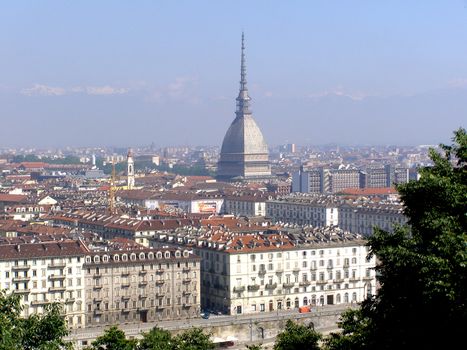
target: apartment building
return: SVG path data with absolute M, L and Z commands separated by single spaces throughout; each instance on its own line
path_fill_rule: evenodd
M 86 295 L 86 326 L 107 325 L 137 322 L 153 322 L 167 320 L 192 318 L 200 315 L 200 258 L 195 256 L 187 250 L 165 249 L 145 249 L 110 250 L 86 254 L 83 268 L 85 277 Z
M 224 202 L 224 211 L 226 214 L 230 214 L 238 216 L 246 216 L 250 217 L 255 216 L 266 216 L 266 202 L 268 199 L 268 197 L 259 195 L 230 195 L 225 197 Z
M 321 228 L 295 234 L 291 233 L 256 234 L 212 233 L 194 240 L 193 245 L 194 252 L 203 258 L 202 273 L 202 306 L 229 314 L 245 314 L 296 308 L 306 305 L 328 305 L 345 303 L 360 302 L 375 292 L 376 282 L 374 269 L 375 265 L 374 257 L 369 262 L 366 258 L 368 252 L 365 246 L 365 240 L 359 235 L 346 233 L 336 228 Z
M 339 227 L 347 231 L 355 233 L 357 232 L 365 236 L 373 235 L 374 231 L 374 227 L 378 227 L 387 231 L 392 231 L 395 224 L 402 225 L 407 224 L 407 218 L 403 213 L 403 207 L 401 203 L 397 202 L 379 202 L 367 201 L 363 202 L 360 201 L 352 203 L 346 203 L 339 206 Z
M 42 313 L 46 304 L 53 302 L 58 302 L 63 304 L 69 328 L 85 327 L 85 311 L 84 307 L 85 295 L 85 284 L 83 268 L 84 257 L 88 250 L 82 241 L 66 241 L 61 242 L 14 244 L 0 245 L 0 288 L 5 289 L 9 292 L 21 295 L 22 313 L 24 317 L 36 313 Z
M 266 201 L 266 216 L 277 222 L 284 222 L 302 225 L 309 225 L 317 227 L 331 226 L 338 224 L 338 200 L 332 196 L 304 194 L 295 194 L 273 200 Z

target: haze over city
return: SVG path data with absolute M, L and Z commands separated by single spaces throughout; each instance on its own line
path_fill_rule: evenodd
M 368 1 L 337 4 L 329 1 L 239 1 L 231 2 L 193 1 L 90 2 L 5 2 L 0 12 L 0 123 L 0 147 L 36 146 L 40 147 L 87 146 L 177 145 L 219 145 L 234 116 L 240 69 L 240 35 L 245 31 L 247 77 L 254 115 L 269 146 L 290 142 L 301 144 L 435 144 L 448 141 L 453 130 L 465 123 L 467 90 L 467 49 L 465 42 L 467 27 L 467 9 L 464 1 L 384 1 Z

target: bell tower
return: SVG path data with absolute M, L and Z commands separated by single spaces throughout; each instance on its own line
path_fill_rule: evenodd
M 128 150 L 127 159 L 127 188 L 130 190 L 134 188 L 135 182 L 134 162 L 132 149 L 131 148 Z

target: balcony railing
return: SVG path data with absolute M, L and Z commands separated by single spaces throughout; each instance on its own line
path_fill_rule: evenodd
M 327 284 L 327 280 L 320 280 L 316 281 L 317 284 L 320 285 Z
M 50 268 L 64 268 L 66 266 L 66 262 L 52 262 L 47 266 Z
M 255 291 L 259 290 L 260 286 L 261 285 L 255 284 L 253 285 L 248 285 L 248 291 Z
M 11 267 L 13 271 L 14 270 L 28 270 L 32 267 L 29 265 L 15 265 Z
M 244 292 L 245 290 L 245 286 L 235 286 L 233 289 L 233 291 L 237 293 Z
M 14 282 L 28 282 L 30 279 L 30 277 L 26 276 L 17 276 L 19 277 L 15 277 L 11 280 Z
M 49 280 L 62 280 L 66 278 L 66 276 L 64 275 L 60 275 L 53 274 L 49 275 Z
M 285 282 L 287 283 L 283 283 L 283 288 L 290 288 L 294 287 L 295 283 L 291 282 Z
M 301 286 L 307 286 L 311 284 L 311 281 L 305 280 L 307 281 L 302 281 L 298 284 Z
M 163 280 L 157 280 L 155 281 L 156 285 L 161 285 L 165 283 L 165 281 Z
M 265 268 L 261 268 L 258 270 L 258 274 L 266 274 L 266 269 Z
M 62 292 L 66 290 L 66 287 L 64 286 L 55 286 L 53 287 L 49 287 L 49 292 Z
M 47 300 L 39 300 L 31 301 L 31 305 L 33 306 L 44 305 L 48 304 L 50 301 L 46 299 Z
M 265 285 L 265 289 L 272 290 L 277 288 L 277 283 L 269 283 Z

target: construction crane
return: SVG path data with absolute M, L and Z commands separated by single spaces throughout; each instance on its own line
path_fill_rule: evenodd
M 115 191 L 116 189 L 115 184 L 116 180 L 115 167 L 115 161 L 113 156 L 112 158 L 112 169 L 110 182 L 109 191 L 109 211 L 111 215 L 115 213 Z

